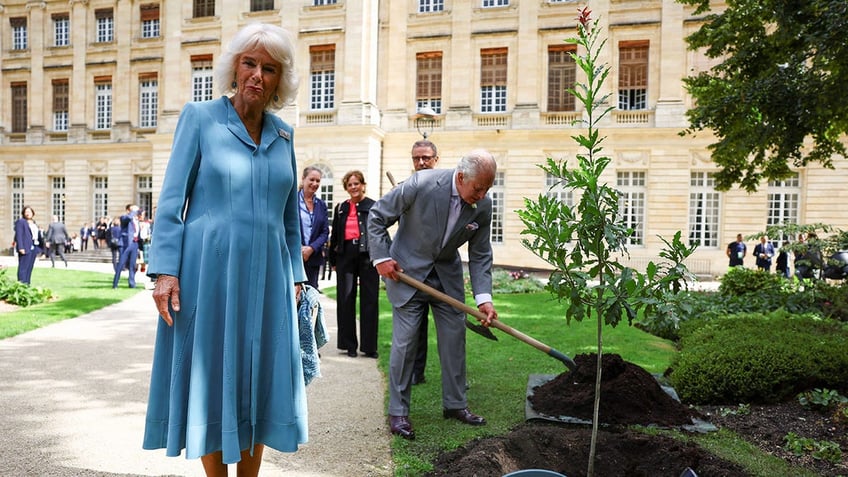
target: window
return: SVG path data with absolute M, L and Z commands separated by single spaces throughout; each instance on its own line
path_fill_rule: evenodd
M 141 37 L 145 39 L 152 38 L 158 38 L 160 35 L 160 19 L 159 4 L 153 3 L 140 5 Z
M 441 95 L 442 79 L 442 52 L 429 52 L 416 54 L 417 71 L 416 88 L 416 111 L 429 106 L 437 115 L 442 113 L 442 99 Z
M 193 0 L 193 18 L 209 17 L 215 16 L 215 0 Z
M 556 111 L 575 111 L 575 99 L 573 95 L 569 94 L 568 90 L 574 87 L 576 80 L 576 64 L 571 54 L 576 52 L 576 47 L 573 45 L 557 45 L 548 47 L 548 103 L 547 110 L 551 112 Z
M 107 130 L 111 128 L 112 118 L 112 90 L 111 77 L 106 78 L 95 78 L 95 129 L 100 130 Z
M 274 10 L 274 0 L 251 0 L 250 9 L 251 12 L 265 11 Z
M 16 82 L 11 84 L 12 116 L 12 133 L 25 133 L 28 125 L 27 90 L 27 83 L 23 82 Z
M 486 113 L 497 113 L 506 112 L 507 65 L 507 48 L 481 49 L 481 112 Z
M 444 0 L 418 0 L 418 12 L 421 13 L 439 12 L 444 11 Z
M 95 43 L 105 43 L 114 41 L 114 22 L 113 11 L 110 7 L 106 9 L 99 9 L 95 10 L 96 28 L 96 36 Z
M 55 47 L 70 46 L 70 22 L 68 13 L 62 13 L 60 14 L 54 14 L 52 18 L 54 30 L 54 42 L 53 44 Z
M 157 126 L 158 114 L 158 79 L 156 73 L 145 75 L 140 75 L 139 94 L 139 127 L 144 128 L 154 128 Z
M 12 31 L 12 50 L 26 50 L 28 47 L 28 42 L 27 21 L 26 17 L 17 17 L 15 18 L 10 18 L 10 23 Z
M 509 0 L 483 0 L 482 3 L 482 7 L 486 8 L 491 7 L 496 7 L 509 6 Z
M 140 175 L 136 177 L 136 189 L 135 200 L 140 209 L 146 211 L 148 219 L 152 218 L 152 211 L 153 201 L 152 197 L 153 193 L 153 180 L 151 175 Z
M 545 186 L 546 196 L 559 202 L 569 207 L 573 207 L 573 191 L 567 188 L 562 184 L 561 179 L 549 173 L 546 173 L 545 182 Z
M 313 0 L 313 5 L 315 6 L 319 6 L 336 4 L 338 0 Z
M 649 45 L 647 41 L 638 41 L 634 42 L 619 42 L 619 74 L 618 97 L 618 110 L 639 110 L 647 108 L 648 55 Z
M 11 195 L 10 199 L 11 209 L 11 215 L 13 224 L 18 219 L 25 204 L 24 197 L 24 177 L 10 177 L 10 185 Z
M 488 194 L 492 200 L 492 215 L 490 239 L 492 243 L 504 243 L 505 200 L 504 172 L 497 172 L 492 186 L 488 192 Z
M 701 247 L 718 247 L 720 194 L 715 190 L 715 180 L 712 173 L 702 172 L 692 172 L 690 176 L 689 217 L 689 244 L 696 244 Z
M 96 222 L 98 218 L 109 216 L 108 203 L 108 178 L 101 176 L 94 176 L 92 179 L 92 188 L 93 192 L 92 201 L 92 209 L 94 217 L 94 221 Z
M 53 131 L 67 131 L 69 124 L 69 84 L 68 79 L 54 79 L 52 83 L 53 93 Z
M 797 224 L 800 198 L 800 180 L 798 172 L 785 180 L 769 181 L 767 191 L 768 214 L 766 226 L 775 226 L 785 224 Z M 770 239 L 774 242 L 776 247 L 782 247 L 789 237 L 771 237 Z
M 335 45 L 318 45 L 316 46 L 310 46 L 310 57 L 311 61 L 310 80 L 310 109 L 315 110 L 334 109 L 335 79 Z
M 200 55 L 191 57 L 192 67 L 192 101 L 197 102 L 211 100 L 213 95 L 213 72 L 212 55 Z
M 317 192 L 317 196 L 323 200 L 326 204 L 328 209 L 329 222 L 332 222 L 332 218 L 334 203 L 334 197 L 333 176 L 330 168 L 323 164 L 315 164 L 314 167 L 320 169 L 322 173 L 321 183 Z
M 59 222 L 65 222 L 65 177 L 52 177 L 51 182 L 52 186 L 51 191 L 51 215 L 56 216 Z
M 626 240 L 626 244 L 631 245 L 643 245 L 644 235 L 645 200 L 646 191 L 645 182 L 645 172 L 624 171 L 617 173 L 617 187 L 620 193 L 618 207 L 619 205 L 619 214 L 623 224 L 632 230 L 631 236 Z

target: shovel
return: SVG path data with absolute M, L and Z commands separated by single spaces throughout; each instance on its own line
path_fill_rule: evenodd
M 466 313 L 480 320 L 487 317 L 477 309 L 469 306 L 463 302 L 456 299 L 407 275 L 400 271 L 396 271 L 397 276 L 402 282 L 430 295 L 435 298 L 452 306 L 457 309 Z M 490 326 L 498 329 L 562 362 L 570 370 L 576 369 L 576 363 L 570 358 L 561 352 L 503 323 L 499 320 L 492 320 Z M 475 325 L 482 328 L 491 333 L 488 329 L 479 325 Z M 466 320 L 468 326 L 470 322 Z

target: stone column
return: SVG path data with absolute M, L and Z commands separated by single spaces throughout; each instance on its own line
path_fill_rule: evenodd
M 131 32 L 138 29 L 132 29 L 132 13 L 133 3 L 128 1 L 115 1 L 114 22 L 115 27 L 114 38 L 117 50 L 116 66 L 115 73 L 112 79 L 113 97 L 113 126 L 112 139 L 124 142 L 130 140 L 132 123 L 131 112 L 131 102 L 133 98 L 138 96 L 131 93 L 138 90 L 138 79 L 131 77 L 130 59 L 133 36 L 122 34 L 126 32 Z
M 660 60 L 659 95 L 656 107 L 655 122 L 656 127 L 684 127 L 686 110 L 683 100 L 683 88 L 681 79 L 686 75 L 685 65 L 686 49 L 683 26 L 684 9 L 682 5 L 676 2 L 662 2 L 661 38 L 660 43 Z
M 88 116 L 88 112 L 93 108 L 93 96 L 88 93 L 93 91 L 93 85 L 86 79 L 86 63 L 88 40 L 87 34 L 88 28 L 88 12 L 86 0 L 70 0 L 71 11 L 70 20 L 70 32 L 73 51 L 73 67 L 69 87 L 69 120 L 68 143 L 85 143 Z

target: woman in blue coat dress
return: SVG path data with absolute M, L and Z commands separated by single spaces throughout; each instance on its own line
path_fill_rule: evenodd
M 159 199 L 148 275 L 157 278 L 153 296 L 161 318 L 157 331 L 143 448 L 165 448 L 168 456 L 178 456 L 184 448 L 187 458 L 200 458 L 207 475 L 226 475 L 228 463 L 238 463 L 238 475 L 258 475 L 264 446 L 291 453 L 307 440 L 307 408 L 297 328 L 296 297 L 306 279 L 301 255 L 293 129 L 269 111 L 280 109 L 295 97 L 298 82 L 294 62 L 294 46 L 287 32 L 276 26 L 254 23 L 243 28 L 235 36 L 216 69 L 216 82 L 227 96 L 212 101 L 186 104 L 180 116 Z

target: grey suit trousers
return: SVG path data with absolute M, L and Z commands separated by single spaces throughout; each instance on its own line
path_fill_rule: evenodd
M 428 304 L 432 308 L 436 331 L 441 370 L 442 400 L 444 409 L 462 409 L 467 407 L 466 388 L 465 314 L 446 304 L 418 291 L 407 303 L 399 307 L 393 305 L 393 343 L 390 356 L 389 377 L 389 389 L 390 395 L 388 413 L 395 416 L 409 416 L 411 389 L 411 383 L 418 342 L 419 326 Z M 441 289 L 438 279 L 432 273 L 425 282 L 434 288 Z

